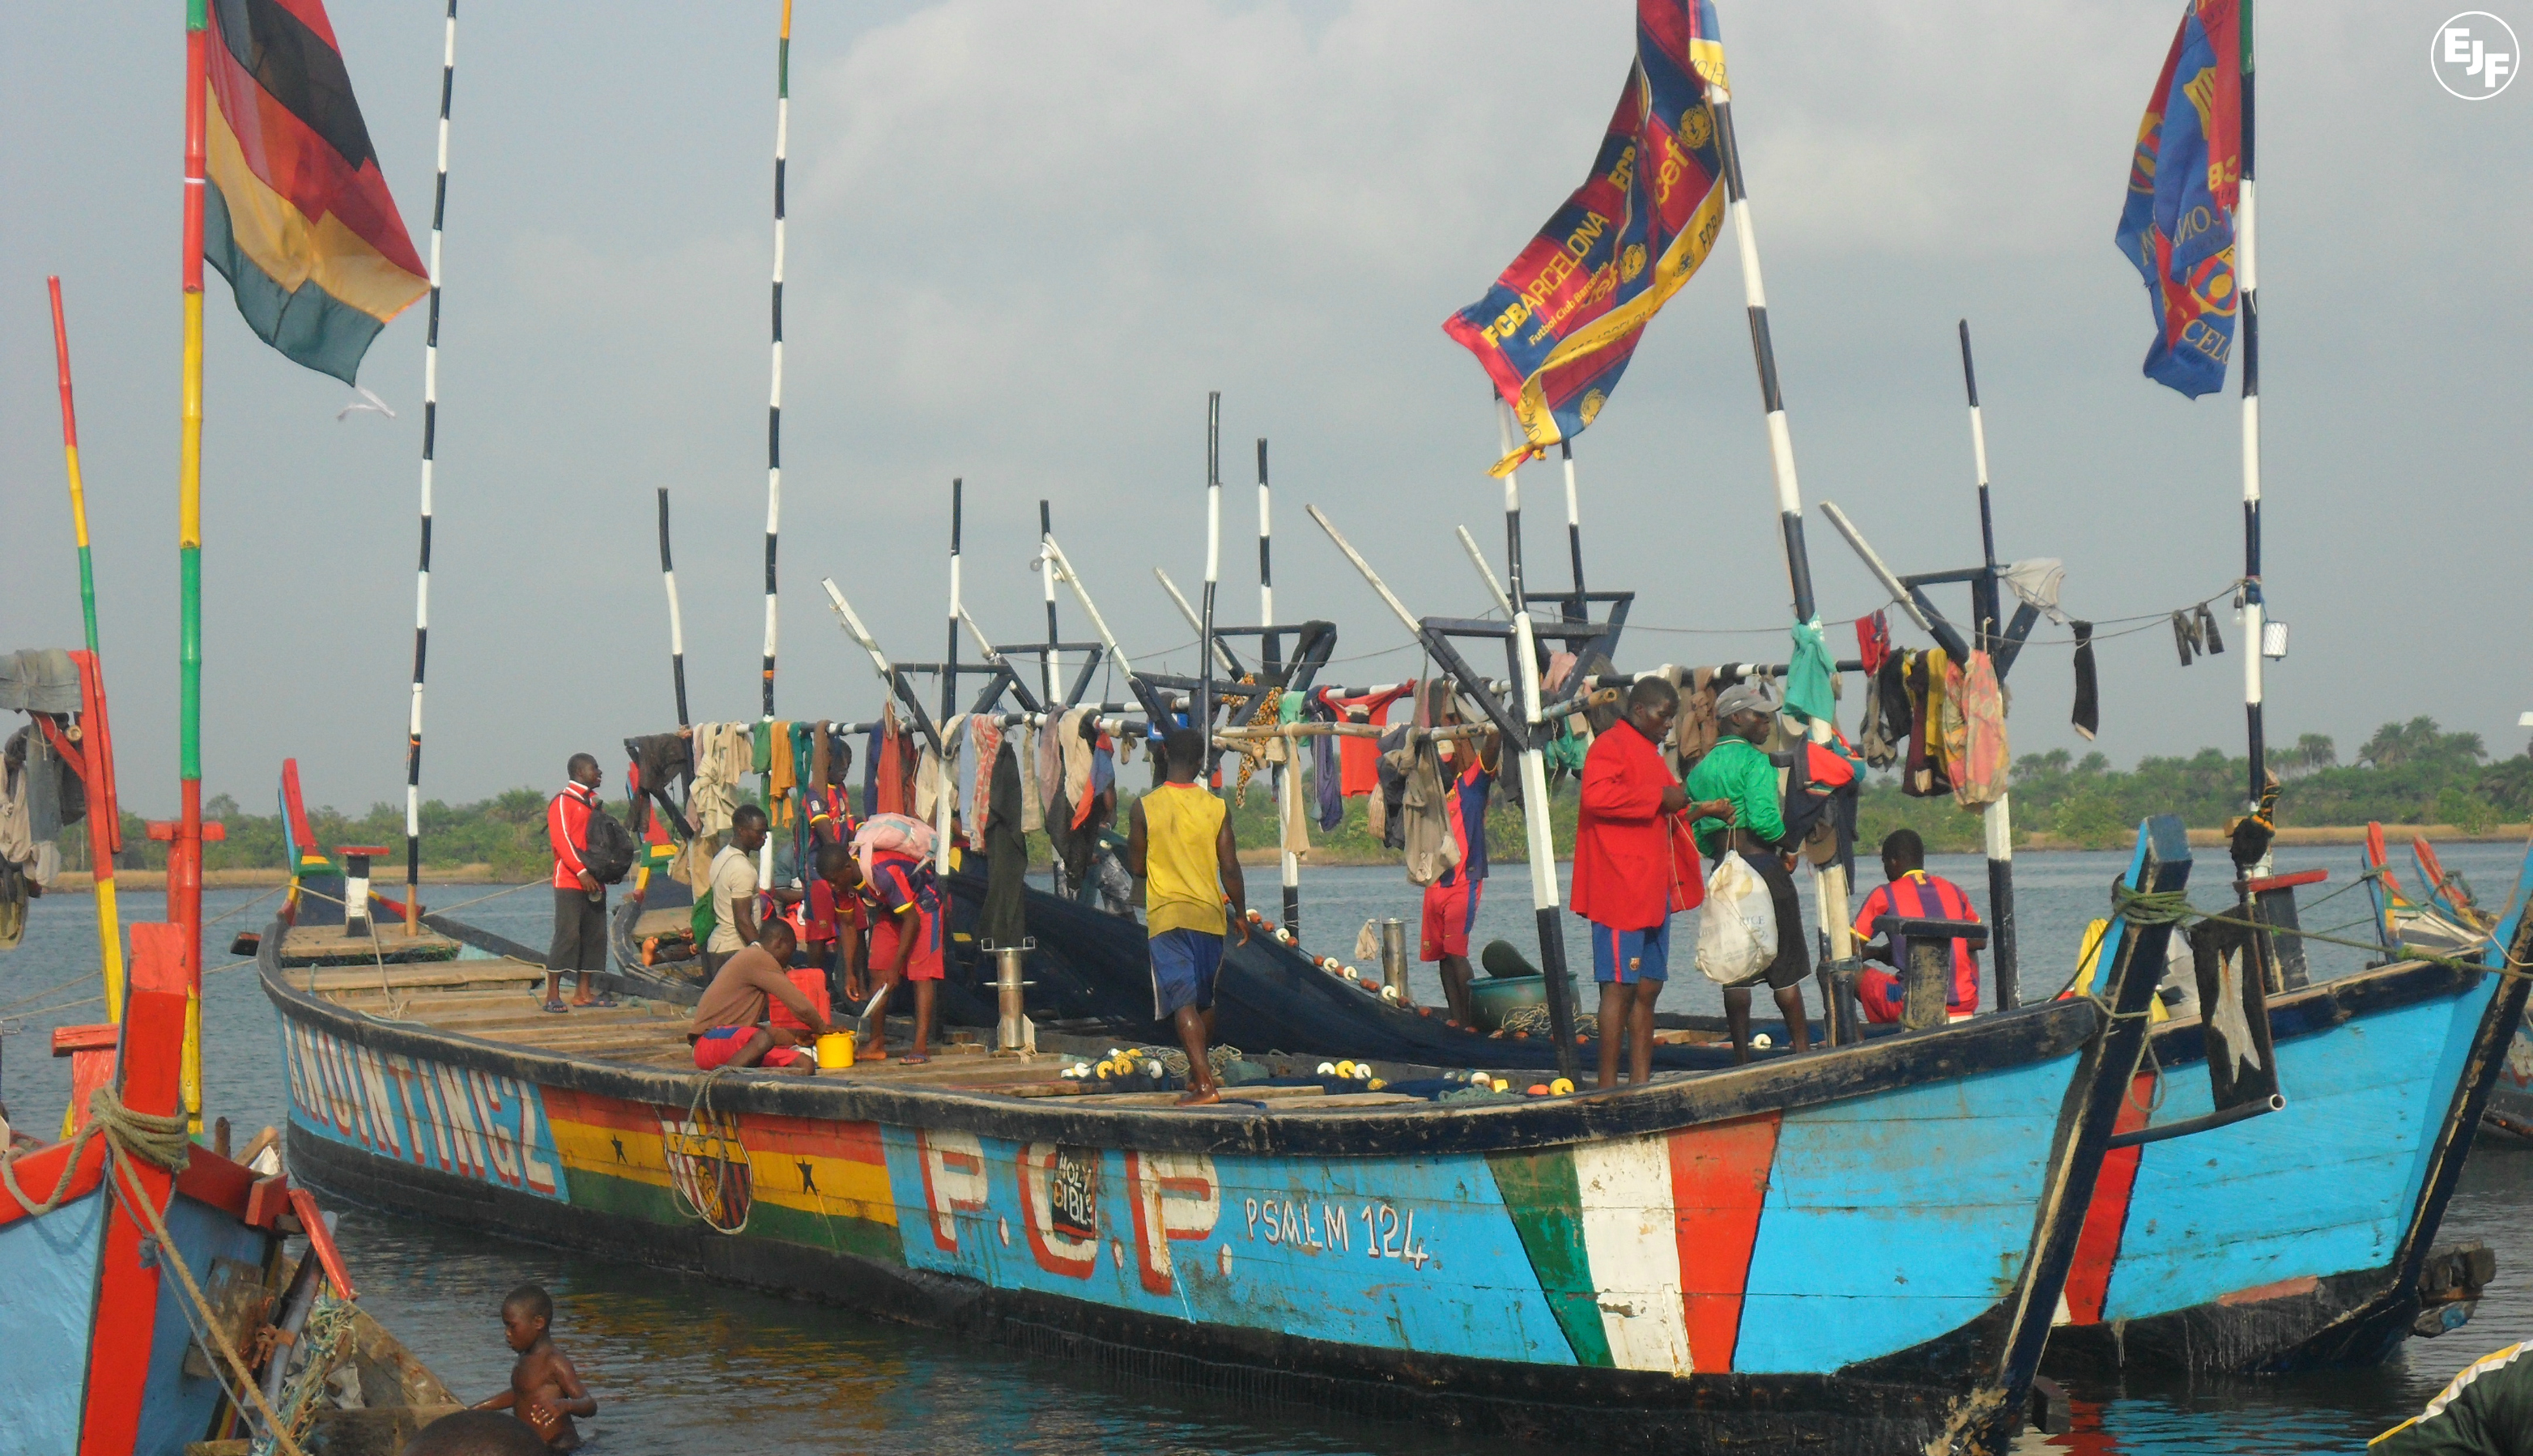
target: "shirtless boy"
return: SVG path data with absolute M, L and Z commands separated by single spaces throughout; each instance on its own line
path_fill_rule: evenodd
M 550 1296 L 540 1287 L 529 1285 L 512 1290 L 501 1307 L 507 1345 L 519 1354 L 508 1390 L 477 1405 L 476 1410 L 507 1410 L 544 1439 L 550 1450 L 575 1450 L 582 1442 L 571 1417 L 594 1417 L 598 1403 L 587 1393 L 570 1359 L 555 1346 L 549 1333 L 554 1310 Z

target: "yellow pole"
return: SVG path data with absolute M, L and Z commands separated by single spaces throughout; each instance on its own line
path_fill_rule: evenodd
M 98 690 L 102 696 L 101 663 L 91 553 L 86 515 L 66 324 L 59 277 L 48 277 L 55 335 L 67 477 L 80 568 L 87 647 L 99 677 Z M 104 993 L 109 1022 L 121 1021 L 125 980 L 113 862 L 109 848 L 112 827 L 99 825 L 92 814 L 88 830 L 93 890 L 97 908 Z

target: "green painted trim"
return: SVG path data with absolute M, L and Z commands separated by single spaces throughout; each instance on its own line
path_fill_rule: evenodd
M 1615 1368 L 1599 1307 L 1580 1219 L 1579 1185 L 1570 1148 L 1551 1148 L 1518 1153 L 1489 1154 L 1488 1161 L 1502 1198 L 1526 1251 L 1544 1296 L 1566 1336 L 1578 1366 Z
M 181 610 L 180 646 L 180 780 L 199 783 L 201 776 L 202 573 L 200 546 L 180 547 Z
M 87 645 L 88 651 L 101 661 L 91 553 L 89 547 L 82 546 L 78 550 Z
M 903 1245 L 895 1228 L 868 1220 L 811 1213 L 763 1201 L 753 1202 L 743 1234 L 734 1237 L 774 1242 L 904 1268 Z M 572 1168 L 566 1172 L 568 1199 L 573 1206 L 667 1226 L 689 1224 L 693 1218 L 680 1210 L 671 1190 L 653 1183 Z
M 778 99 L 788 99 L 789 89 L 789 39 L 787 35 L 779 40 L 778 77 Z

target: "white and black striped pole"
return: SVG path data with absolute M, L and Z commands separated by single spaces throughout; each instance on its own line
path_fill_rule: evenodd
M 1046 548 L 1052 540 L 1050 503 L 1042 497 L 1039 503 L 1041 533 L 1041 550 L 1038 560 L 1044 600 L 1046 634 L 1046 649 L 1042 656 L 1042 697 L 1050 714 L 1055 713 L 1063 702 L 1059 686 L 1061 668 L 1057 645 L 1059 638 L 1055 586 L 1056 571 L 1052 554 Z
M 1990 899 L 1991 946 L 1997 1009 L 2012 1010 L 2019 1004 L 2019 981 L 2012 861 L 2013 844 L 2010 793 L 2002 792 L 1983 811 L 1983 835 Z M 1966 319 L 1961 320 L 1959 330 L 1979 511 L 1985 578 L 1973 598 L 1976 620 L 1973 640 L 1982 650 L 1989 650 L 1998 633 L 1997 615 L 2000 598 L 1982 413 L 1976 389 L 1972 344 Z
M 948 634 L 941 675 L 941 719 L 946 724 L 957 712 L 959 634 L 962 614 L 961 584 L 961 548 L 964 487 L 962 478 L 953 478 L 949 562 Z
M 1191 705 L 1191 723 L 1209 743 L 1205 762 L 1209 769 L 1212 757 L 1209 745 L 1212 720 L 1215 605 L 1219 572 L 1220 483 L 1219 464 L 1219 391 L 1209 391 L 1208 411 L 1207 467 L 1208 488 L 1206 572 L 1201 606 L 1200 644 L 1201 667 L 1198 695 Z
M 1589 607 L 1583 600 L 1586 589 L 1579 522 L 1579 495 L 1570 439 L 1561 440 L 1561 451 L 1563 470 L 1571 579 L 1578 620 L 1589 619 Z
M 659 552 L 668 605 L 676 709 L 680 728 L 690 725 L 683 666 L 681 612 L 672 558 L 670 495 L 667 486 L 660 486 L 657 491 Z
M 768 429 L 768 482 L 765 549 L 765 603 L 762 662 L 761 715 L 766 724 L 774 721 L 779 623 L 777 564 L 781 495 L 780 425 L 783 388 L 783 292 L 786 250 L 786 182 L 789 107 L 788 79 L 792 0 L 783 0 L 778 51 L 777 131 L 774 149 L 773 253 L 771 287 L 771 357 Z M 759 884 L 772 886 L 775 837 L 769 834 L 759 854 Z
M 784 0 L 778 48 L 777 130 L 774 152 L 773 222 L 773 261 L 771 286 L 771 369 L 768 439 L 768 487 L 765 550 L 765 597 L 761 711 L 764 721 L 772 722 L 775 712 L 775 680 L 779 632 L 777 558 L 781 497 L 780 425 L 783 390 L 783 294 L 786 248 L 786 182 L 789 102 L 788 89 L 789 47 L 792 13 L 791 0 Z M 772 840 L 769 836 L 765 869 L 770 873 Z
M 1289 844 L 1287 829 L 1299 816 L 1300 774 L 1301 762 L 1299 739 L 1286 739 L 1286 762 L 1274 768 L 1283 925 L 1298 940 L 1300 933 L 1299 856 Z M 1259 503 L 1259 553 L 1262 627 L 1275 622 L 1271 579 L 1271 520 L 1267 439 L 1260 437 L 1257 441 Z M 1262 675 L 1270 674 L 1280 667 L 1280 643 L 1275 633 L 1267 632 L 1262 638 Z
M 447 0 L 443 35 L 443 78 L 438 126 L 436 189 L 430 239 L 430 290 L 426 339 L 423 437 L 421 463 L 415 644 L 409 709 L 406 813 L 407 868 L 404 927 L 407 937 L 420 933 L 419 863 L 420 857 L 419 791 L 426 671 L 436 434 L 438 353 L 442 298 L 442 253 L 447 176 L 449 121 L 452 94 L 456 0 Z M 365 906 L 346 914 L 366 913 Z
M 1271 626 L 1275 621 L 1271 581 L 1271 525 L 1267 439 L 1260 437 L 1257 441 L 1259 523 L 1259 560 L 1261 599 L 1260 626 Z M 1262 667 L 1270 671 L 1280 664 L 1280 643 L 1276 634 L 1268 632 L 1262 637 L 1261 652 Z
M 1753 227 L 1731 113 L 1729 90 L 1718 81 L 1709 84 L 1745 291 L 1745 303 L 1759 379 L 1775 488 L 1796 621 L 1808 622 L 1816 614 L 1803 533 L 1801 501 L 1790 430 L 1780 387 Z
M 2264 715 L 2266 644 L 2262 551 L 2262 505 L 2255 177 L 2255 50 L 2254 0 L 2240 0 L 2239 38 L 2241 59 L 2240 178 L 2236 219 L 2236 265 L 2240 296 L 2242 442 L 2245 559 L 2243 598 L 2245 694 L 2248 742 L 2248 807 L 2257 814 L 2268 787 Z

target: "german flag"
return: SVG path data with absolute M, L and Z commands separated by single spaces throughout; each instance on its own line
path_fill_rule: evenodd
M 375 334 L 428 290 L 429 279 L 384 181 L 322 0 L 211 0 L 209 26 L 204 257 L 229 280 L 240 314 L 261 338 L 304 366 L 351 382 Z

